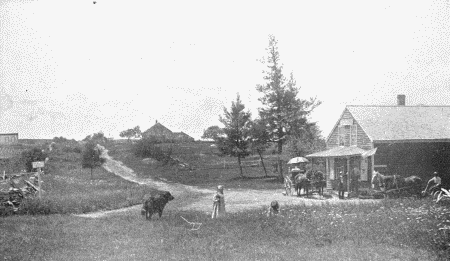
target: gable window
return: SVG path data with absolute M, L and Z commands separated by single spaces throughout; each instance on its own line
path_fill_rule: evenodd
M 338 126 L 338 146 L 357 146 L 357 127 L 356 123 L 351 125 L 342 125 Z

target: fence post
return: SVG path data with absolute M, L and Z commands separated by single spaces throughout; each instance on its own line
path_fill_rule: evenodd
M 38 184 L 39 192 L 38 190 L 39 199 L 41 199 L 41 168 L 38 168 Z

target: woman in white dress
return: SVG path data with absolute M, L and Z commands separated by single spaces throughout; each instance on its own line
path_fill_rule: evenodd
M 216 218 L 220 217 L 225 216 L 226 211 L 225 208 L 225 203 L 223 190 L 223 186 L 221 185 L 219 185 L 217 189 L 217 193 L 215 195 L 213 199 L 213 208 L 212 217 L 213 219 Z

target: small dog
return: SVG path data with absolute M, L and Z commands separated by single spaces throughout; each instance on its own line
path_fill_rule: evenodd
M 142 207 L 141 214 L 143 215 L 145 214 L 147 220 L 151 220 L 151 218 L 154 213 L 158 213 L 160 218 L 161 218 L 163 210 L 166 204 L 170 201 L 174 199 L 170 192 L 166 191 L 156 196 L 152 196 L 147 199 L 143 204 L 143 209 Z

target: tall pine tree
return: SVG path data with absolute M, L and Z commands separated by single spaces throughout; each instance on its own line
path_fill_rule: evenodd
M 277 143 L 277 151 L 280 157 L 285 143 L 288 137 L 293 136 L 301 136 L 302 133 L 309 132 L 314 123 L 309 122 L 307 116 L 321 103 L 314 98 L 306 100 L 298 98 L 299 89 L 296 85 L 296 82 L 292 72 L 288 80 L 283 74 L 283 67 L 280 61 L 280 55 L 278 50 L 277 41 L 273 35 L 269 35 L 269 45 L 266 49 L 268 55 L 261 61 L 267 65 L 267 69 L 263 71 L 265 83 L 257 85 L 256 89 L 263 95 L 259 99 L 263 106 L 259 110 L 259 114 L 261 119 L 266 122 L 269 129 L 270 137 L 271 141 Z M 280 176 L 283 177 L 282 168 L 282 163 L 279 156 Z

